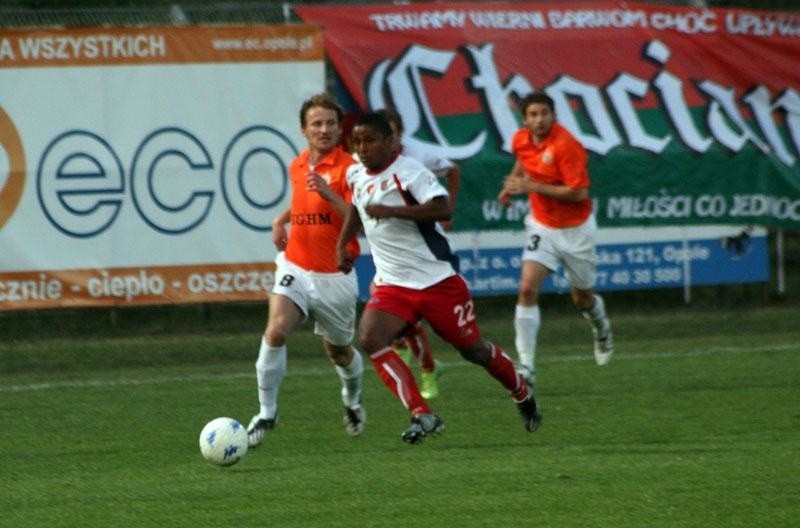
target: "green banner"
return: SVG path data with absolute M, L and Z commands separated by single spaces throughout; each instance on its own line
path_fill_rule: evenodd
M 796 166 L 791 167 L 749 145 L 735 154 L 715 144 L 700 157 L 678 144 L 671 144 L 658 156 L 641 150 L 618 148 L 603 156 L 590 152 L 589 168 L 592 179 L 592 192 L 598 224 L 607 227 L 718 224 L 738 224 L 769 225 L 796 228 L 800 226 L 800 175 Z M 503 206 L 495 200 L 505 174 L 509 172 L 514 161 L 511 155 L 487 147 L 478 154 L 460 162 L 465 177 L 457 208 L 455 230 L 518 228 L 529 207 L 525 197 L 517 197 L 509 207 Z M 442 120 L 439 125 L 451 138 L 467 130 L 473 130 L 480 116 L 460 116 Z M 654 131 L 659 126 L 666 128 L 666 123 L 643 119 Z

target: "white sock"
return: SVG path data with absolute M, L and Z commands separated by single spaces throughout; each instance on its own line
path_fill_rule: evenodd
M 523 366 L 527 367 L 532 373 L 535 372 L 535 356 L 537 336 L 541 321 L 540 310 L 538 305 L 528 306 L 517 305 L 515 311 L 514 328 L 515 326 L 515 344 L 520 363 Z
M 598 295 L 594 294 L 595 304 L 591 310 L 582 312 L 582 314 L 590 323 L 593 327 L 599 331 L 602 331 L 607 322 L 607 318 L 603 299 Z
M 342 384 L 342 388 L 341 392 L 344 405 L 350 408 L 355 408 L 359 406 L 361 402 L 361 388 L 363 373 L 363 364 L 362 357 L 358 350 L 353 347 L 353 358 L 348 366 L 343 367 L 336 365 L 334 366 Z
M 266 419 L 274 418 L 277 412 L 277 400 L 279 388 L 286 371 L 287 350 L 285 345 L 278 347 L 270 347 L 263 338 L 256 364 L 258 395 L 260 406 L 260 417 Z

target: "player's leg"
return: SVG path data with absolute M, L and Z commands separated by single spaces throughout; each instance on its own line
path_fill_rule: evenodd
M 362 395 L 363 361 L 361 354 L 356 349 L 349 345 L 341 346 L 325 341 L 324 345 L 329 358 L 333 364 L 342 385 L 341 392 L 344 409 L 343 422 L 347 433 L 352 436 L 358 436 L 363 432 L 366 421 L 366 412 L 362 403 Z
M 522 374 L 515 369 L 512 361 L 499 346 L 487 340 L 481 338 L 468 345 L 458 346 L 459 353 L 467 360 L 480 365 L 508 391 L 516 405 L 526 430 L 530 432 L 536 431 L 542 422 L 542 415 L 532 387 L 526 381 Z
M 596 281 L 596 261 L 595 244 L 596 224 L 592 216 L 584 224 L 564 231 L 562 239 L 562 261 L 571 285 L 571 294 L 573 302 L 583 315 L 590 323 L 594 340 L 594 354 L 597 365 L 603 366 L 611 360 L 614 350 L 613 338 L 610 321 L 607 315 L 603 299 L 595 293 L 594 288 Z
M 349 274 L 334 274 L 330 277 L 314 276 L 315 287 L 311 302 L 311 312 L 315 319 L 315 333 L 322 336 L 325 350 L 329 359 L 333 364 L 341 383 L 341 392 L 344 409 L 343 420 L 346 432 L 352 436 L 356 436 L 362 433 L 366 422 L 366 412 L 362 404 L 362 394 L 363 362 L 361 354 L 351 345 L 354 335 L 356 316 L 357 280 L 354 273 Z
M 362 347 L 369 357 L 380 379 L 398 399 L 408 411 L 415 415 L 430 413 L 429 408 L 420 394 L 415 379 L 409 368 L 395 352 L 390 345 L 394 337 L 403 330 L 407 323 L 402 319 L 394 314 L 367 307 L 362 314 L 359 326 L 359 336 Z
M 425 399 L 432 399 L 438 396 L 439 391 L 438 386 L 438 378 L 441 376 L 443 369 L 440 363 L 434 360 L 432 351 L 427 334 L 421 321 L 412 326 L 405 334 L 405 339 L 414 356 L 418 359 L 421 367 L 421 393 Z
M 410 366 L 411 357 L 412 353 L 408 343 L 404 336 L 394 338 L 391 345 L 396 354 L 398 354 L 405 363 Z M 369 288 L 370 297 L 375 292 L 376 286 L 374 282 L 371 282 Z
M 412 351 L 411 345 L 405 337 L 402 336 L 393 340 L 391 345 L 393 349 L 401 358 L 407 365 L 411 366 L 411 359 L 414 355 Z
M 288 336 L 298 323 L 304 319 L 305 315 L 295 302 L 283 295 L 274 293 L 270 296 L 269 307 L 269 320 L 261 344 L 258 357 L 255 364 L 257 377 L 258 397 L 260 408 L 259 413 L 253 417 L 248 427 L 248 440 L 250 447 L 254 447 L 262 443 L 267 432 L 276 426 L 277 418 L 277 408 L 278 392 L 286 370 L 286 361 L 287 357 L 286 342 Z
M 609 363 L 613 356 L 614 350 L 613 337 L 610 320 L 607 315 L 603 299 L 591 289 L 580 289 L 573 286 L 571 291 L 574 304 L 581 312 L 583 316 L 590 323 L 594 342 L 594 355 L 597 365 L 603 366 Z
M 481 366 L 509 392 L 526 421 L 525 426 L 531 432 L 536 429 L 541 418 L 533 393 L 520 373 L 516 371 L 512 361 L 499 346 L 481 337 L 473 300 L 464 280 L 459 276 L 454 276 L 438 284 L 436 294 L 439 298 L 429 297 L 423 314 L 437 334 L 457 349 L 464 359 Z
M 431 410 L 422 396 L 410 369 L 391 347 L 392 340 L 405 330 L 409 322 L 417 319 L 413 306 L 413 301 L 408 297 L 414 293 L 408 289 L 391 286 L 382 286 L 375 291 L 362 314 L 359 325 L 359 338 L 362 348 L 368 355 L 381 381 L 412 415 L 412 424 L 402 435 L 403 440 L 413 444 L 421 442 L 427 435 L 438 433 L 443 427 L 443 423 Z
M 521 272 L 517 304 L 515 308 L 514 326 L 515 330 L 515 346 L 519 360 L 518 368 L 528 384 L 533 385 L 535 381 L 535 357 L 538 332 L 541 325 L 541 316 L 538 302 L 540 290 L 542 284 L 550 272 L 548 268 L 535 260 L 523 260 Z
M 277 407 L 278 392 L 286 370 L 286 342 L 288 335 L 308 316 L 308 293 L 310 289 L 307 280 L 307 275 L 304 271 L 285 259 L 281 252 L 276 259 L 277 268 L 275 274 L 276 280 L 269 301 L 269 314 L 266 328 L 256 363 L 256 370 L 260 410 L 252 419 L 248 427 L 248 441 L 250 446 L 254 447 L 262 443 L 267 432 L 275 427 L 278 418 Z
M 424 328 L 422 321 L 410 326 L 404 337 L 415 358 L 417 358 L 423 372 L 432 372 L 435 366 L 435 362 L 430 345 L 427 334 Z
M 535 381 L 535 358 L 538 332 L 541 322 L 540 310 L 538 304 L 540 289 L 547 275 L 558 268 L 559 260 L 554 247 L 554 242 L 560 231 L 539 224 L 529 215 L 525 221 L 526 242 L 522 254 L 522 265 L 517 304 L 515 308 L 514 326 L 515 330 L 515 346 L 519 360 L 518 367 L 528 384 L 533 385 Z
M 457 344 L 456 347 L 463 358 L 471 362 L 481 366 L 507 390 L 514 400 L 518 402 L 527 398 L 529 393 L 529 388 L 521 374 L 514 369 L 513 363 L 506 353 L 497 345 L 483 338 L 480 338 L 468 344 Z

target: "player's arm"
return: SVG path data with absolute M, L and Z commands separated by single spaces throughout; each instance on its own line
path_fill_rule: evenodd
M 356 236 L 363 227 L 358 211 L 354 205 L 348 205 L 346 214 L 344 216 L 344 221 L 339 236 L 336 247 L 336 254 L 337 268 L 345 273 L 349 273 L 353 269 L 354 263 L 354 256 L 349 251 L 347 247 L 348 242 Z
M 371 204 L 365 207 L 365 211 L 371 217 L 377 219 L 391 218 L 393 217 L 416 221 L 445 221 L 450 219 L 452 215 L 452 211 L 447 196 L 446 195 L 436 196 L 424 203 L 418 204 L 410 204 L 399 206 L 391 206 L 379 204 Z
M 585 200 L 588 196 L 588 187 L 574 187 L 563 184 L 548 184 L 537 181 L 528 174 L 517 161 L 509 176 L 504 180 L 503 190 L 498 198 L 499 201 L 505 192 L 507 196 L 518 194 L 528 194 L 534 192 L 555 199 L 563 201 L 574 202 Z
M 454 212 L 456 207 L 456 203 L 461 181 L 461 173 L 459 165 L 454 162 L 445 176 L 445 185 L 448 192 L 451 211 Z M 452 226 L 451 220 L 441 222 L 442 226 L 445 230 L 449 230 Z
M 555 199 L 563 201 L 572 202 L 582 201 L 588 197 L 588 188 L 584 187 L 579 188 L 575 188 L 565 185 L 558 185 L 541 183 L 532 179 L 528 179 L 523 184 L 527 190 L 523 192 L 533 192 Z
M 340 194 L 336 193 L 320 175 L 316 172 L 312 172 L 307 175 L 306 182 L 308 191 L 315 192 L 319 194 L 324 200 L 328 201 L 340 217 L 344 218 L 347 213 L 349 205 Z
M 523 185 L 525 179 L 528 179 L 526 174 L 519 161 L 516 161 L 510 172 L 504 180 L 503 187 L 497 198 L 499 202 L 506 206 L 510 205 L 510 197 L 515 194 L 525 194 L 529 191 L 522 190 L 521 186 Z
M 291 209 L 287 209 L 273 219 L 272 226 L 272 239 L 274 244 L 279 251 L 284 251 L 288 241 L 288 231 L 286 227 L 291 218 Z

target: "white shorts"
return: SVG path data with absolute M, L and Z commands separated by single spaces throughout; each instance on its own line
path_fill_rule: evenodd
M 529 214 L 525 220 L 526 244 L 523 250 L 522 259 L 539 262 L 553 272 L 557 271 L 559 266 L 563 266 L 570 284 L 576 288 L 586 290 L 594 288 L 596 280 L 596 272 L 597 258 L 595 249 L 596 241 L 597 225 L 593 214 L 584 223 L 574 227 L 564 228 L 552 228 L 539 223 Z
M 275 282 L 271 293 L 282 295 L 292 300 L 302 311 L 305 317 L 311 316 L 315 319 L 314 332 L 336 346 L 345 346 L 351 344 L 355 332 L 356 306 L 358 291 L 357 278 L 354 270 L 348 274 L 340 273 L 320 273 L 310 272 L 286 260 L 283 252 L 276 256 Z

